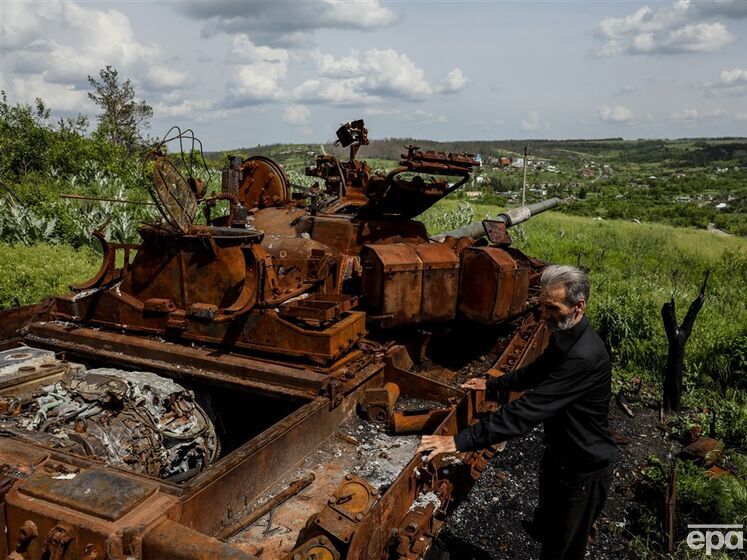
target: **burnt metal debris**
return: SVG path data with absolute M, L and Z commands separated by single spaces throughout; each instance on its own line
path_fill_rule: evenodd
M 0 312 L 0 524 L 0 558 L 83 560 L 249 558 L 289 560 L 422 559 L 445 521 L 482 472 L 496 449 L 443 456 L 425 465 L 415 451 L 421 434 L 453 434 L 500 405 L 441 381 L 434 366 L 440 355 L 465 364 L 480 354 L 468 341 L 503 338 L 489 374 L 500 375 L 533 360 L 547 343 L 547 331 L 536 316 L 539 277 L 545 264 L 512 248 L 508 227 L 559 204 L 557 199 L 509 211 L 499 217 L 432 239 L 416 216 L 468 181 L 478 163 L 470 154 L 448 154 L 407 146 L 396 169 L 378 174 L 356 155 L 369 141 L 361 119 L 338 129 L 338 143 L 350 151 L 347 160 L 321 154 L 305 172 L 318 181 L 309 189 L 293 188 L 280 164 L 264 157 L 229 158 L 216 193 L 192 132 L 175 129 L 146 156 L 143 167 L 163 220 L 140 226 L 141 243 L 113 244 L 94 231 L 103 248 L 102 266 L 92 279 L 40 304 Z
M 205 412 L 194 401 L 194 395 L 170 379 L 149 372 L 135 371 L 131 372 L 108 368 L 85 369 L 81 366 L 76 373 L 53 384 L 41 387 L 34 395 L 23 394 L 15 387 L 14 394 L 19 403 L 10 414 L 0 416 L 0 431 L 21 440 L 61 449 L 77 455 L 94 457 L 112 465 L 155 477 L 178 481 L 196 475 L 214 460 L 218 451 L 215 429 Z M 15 358 L 15 369 L 5 367 L 4 375 L 8 376 L 29 369 L 29 361 Z M 31 349 L 22 346 L 0 354 L 0 364 L 4 355 L 18 356 L 27 353 L 32 356 Z M 54 362 L 44 362 L 41 366 L 53 366 Z

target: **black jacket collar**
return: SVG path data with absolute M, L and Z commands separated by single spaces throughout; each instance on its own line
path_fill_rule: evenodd
M 588 319 L 585 314 L 578 323 L 568 330 L 554 332 L 554 343 L 561 351 L 566 352 L 568 351 L 583 333 L 586 329 L 589 323 Z

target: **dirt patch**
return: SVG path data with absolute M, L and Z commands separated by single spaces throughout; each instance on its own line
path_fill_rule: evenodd
M 537 480 L 539 463 L 543 452 L 542 428 L 538 427 L 527 435 L 509 442 L 505 450 L 493 459 L 466 499 L 448 520 L 429 559 L 434 560 L 498 560 L 539 558 L 540 544 L 527 534 L 521 525 L 521 520 L 530 519 L 537 504 L 538 488 Z M 610 408 L 610 427 L 620 444 L 620 456 L 615 471 L 612 487 L 603 513 L 597 523 L 597 533 L 588 548 L 589 557 L 598 560 L 632 560 L 636 558 L 628 545 L 629 508 L 633 494 L 633 486 L 640 476 L 640 470 L 649 455 L 666 456 L 673 444 L 659 427 L 658 408 L 634 404 L 635 416 L 631 419 L 612 400 Z

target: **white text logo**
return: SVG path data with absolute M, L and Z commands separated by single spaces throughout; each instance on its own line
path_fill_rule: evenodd
M 706 555 L 710 556 L 713 551 L 718 551 L 723 549 L 730 550 L 744 550 L 744 544 L 743 525 L 695 524 L 688 525 L 689 532 L 686 541 L 689 547 L 694 550 L 699 550 L 705 548 Z

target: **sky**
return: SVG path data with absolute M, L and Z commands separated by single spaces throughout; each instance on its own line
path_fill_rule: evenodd
M 88 79 L 108 64 L 133 83 L 137 94 L 155 109 L 149 134 L 161 137 L 172 124 L 192 128 L 209 151 L 281 142 L 313 143 L 331 140 L 340 123 L 364 117 L 371 138 L 410 137 L 443 140 L 563 138 L 655 138 L 747 136 L 747 0 L 681 0 L 674 2 L 545 1 L 411 2 L 324 0 L 282 2 L 200 1 L 144 2 L 24 1 L 0 0 L 0 87 L 12 102 L 31 103 L 40 96 L 58 117 L 88 114 L 93 127 L 98 110 L 88 98 Z

